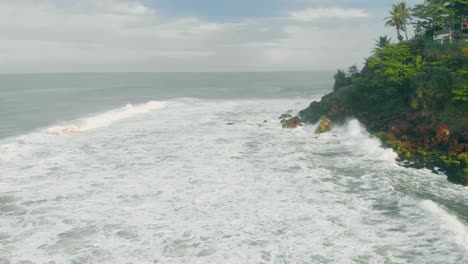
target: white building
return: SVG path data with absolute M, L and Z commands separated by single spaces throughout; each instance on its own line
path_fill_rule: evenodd
M 462 30 L 456 30 L 446 29 L 439 31 L 435 31 L 433 39 L 441 43 L 450 42 L 453 40 L 457 40 L 462 39 L 466 41 L 468 41 L 468 21 L 464 21 L 463 24 Z

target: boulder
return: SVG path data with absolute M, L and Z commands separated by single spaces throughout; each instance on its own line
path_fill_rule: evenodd
M 448 142 L 450 138 L 451 131 L 450 130 L 446 124 L 440 124 L 437 128 L 435 140 L 434 140 L 436 144 L 444 143 L 448 143 Z
M 294 117 L 287 120 L 285 119 L 281 121 L 283 129 L 284 128 L 298 128 L 296 127 L 302 126 L 302 120 L 298 117 Z
M 292 115 L 288 113 L 284 114 L 283 114 L 278 118 L 281 119 L 288 119 L 292 118 Z
M 323 103 L 314 101 L 309 106 L 309 107 L 301 111 L 300 112 L 299 114 L 302 120 L 307 123 L 315 123 L 320 120 L 320 118 L 324 113 L 323 109 L 322 108 L 322 104 Z
M 321 119 L 323 120 L 321 122 L 315 131 L 315 134 L 321 134 L 330 131 L 332 127 L 332 123 L 333 123 L 328 117 L 324 115 Z

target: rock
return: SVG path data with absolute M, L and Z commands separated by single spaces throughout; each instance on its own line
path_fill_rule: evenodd
M 281 119 L 288 119 L 292 118 L 292 115 L 288 113 L 284 114 L 283 114 L 278 118 Z
M 293 117 L 293 118 L 285 120 L 282 120 L 282 127 L 285 128 L 296 128 L 300 126 L 302 126 L 302 120 L 298 117 Z
M 229 122 L 231 123 L 227 123 L 226 125 L 234 125 L 236 123 Z
M 396 134 L 403 134 L 407 132 L 410 126 L 409 122 L 400 120 L 397 121 L 392 124 L 391 125 L 391 130 Z
M 309 107 L 299 112 L 300 118 L 305 121 L 303 122 L 310 123 L 315 123 L 320 120 L 320 118 L 324 113 L 323 109 L 322 108 L 322 104 L 323 103 L 314 101 L 309 106 Z
M 447 143 L 449 141 L 450 137 L 450 130 L 446 124 L 440 124 L 437 128 L 435 142 L 437 144 L 443 143 Z
M 315 131 L 315 134 L 319 134 L 327 132 L 331 130 L 332 126 L 332 122 L 326 115 L 322 116 L 322 120 L 321 122 Z

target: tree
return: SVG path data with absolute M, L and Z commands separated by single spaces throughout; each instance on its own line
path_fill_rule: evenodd
M 426 32 L 426 36 L 430 34 L 431 38 L 434 38 L 435 31 L 442 29 L 445 22 L 445 12 L 443 8 L 443 3 L 427 0 L 425 0 L 423 4 L 416 5 L 412 10 L 412 16 L 418 19 L 412 24 L 416 27 Z
M 386 18 L 385 17 L 386 21 L 385 25 L 387 26 L 391 26 L 396 28 L 398 40 L 401 42 L 403 41 L 403 36 L 401 35 L 401 31 L 404 31 L 406 35 L 406 39 L 408 40 L 407 33 L 407 23 L 408 25 L 410 18 L 411 20 L 411 13 L 405 2 L 398 2 L 397 4 L 393 4 L 392 6 L 392 10 L 390 10 L 390 16 Z
M 348 68 L 347 77 L 351 79 L 359 77 L 360 73 L 358 68 L 357 65 L 353 65 Z
M 451 74 L 451 70 L 446 66 L 439 63 L 431 63 L 424 66 L 416 73 L 412 79 L 412 83 L 416 93 L 411 103 L 412 108 L 417 109 L 421 109 L 427 113 L 440 110 L 445 105 L 445 101 L 451 97 L 452 93 L 453 79 Z
M 400 12 L 401 17 L 402 17 L 403 29 L 405 33 L 406 41 L 408 41 L 407 27 L 409 23 L 412 18 L 411 15 L 411 11 L 410 9 L 405 2 L 401 2 L 397 4 Z
M 368 67 L 374 74 L 374 78 L 381 86 L 385 87 L 402 88 L 412 77 L 416 73 L 414 57 L 411 53 L 410 49 L 407 45 L 401 44 L 392 44 L 385 47 L 385 48 L 378 52 L 368 60 Z
M 451 0 L 446 2 L 446 8 L 453 14 L 454 18 L 455 21 L 459 23 L 460 29 L 460 36 L 462 40 L 463 38 L 463 23 L 467 17 L 468 15 L 468 0 Z
M 335 83 L 333 89 L 334 91 L 338 91 L 340 88 L 351 85 L 351 82 L 352 84 L 351 78 L 348 77 L 345 71 L 341 70 L 338 70 L 336 74 L 334 75 Z
M 382 36 L 377 39 L 375 45 L 374 52 L 381 50 L 391 43 L 391 38 L 389 38 L 386 36 L 382 37 Z
M 455 15 L 461 17 L 466 17 L 468 14 L 468 0 L 447 0 L 445 4 L 446 8 L 452 10 L 454 14 Z
M 423 4 L 416 5 L 412 10 L 413 17 L 417 18 L 413 24 L 416 28 L 424 30 L 427 36 L 434 38 L 436 31 L 446 28 L 451 32 L 455 27 L 456 24 L 462 31 L 462 24 L 468 13 L 468 0 L 425 0 Z

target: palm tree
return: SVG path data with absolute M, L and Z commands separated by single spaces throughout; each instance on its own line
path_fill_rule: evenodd
M 407 26 L 412 18 L 411 17 L 411 11 L 408 7 L 406 3 L 407 2 L 400 2 L 397 4 L 402 18 L 403 27 L 402 29 L 404 30 L 406 39 L 408 42 Z
M 389 36 L 384 36 L 383 38 L 382 36 L 377 39 L 375 45 L 374 52 L 376 52 L 383 49 L 386 46 L 390 44 L 391 40 L 392 39 L 387 37 Z
M 398 40 L 401 42 L 403 41 L 403 36 L 401 35 L 401 31 L 404 31 L 406 35 L 406 39 L 408 39 L 407 34 L 407 30 L 406 26 L 411 18 L 410 11 L 405 2 L 400 2 L 392 5 L 392 10 L 390 10 L 390 16 L 386 18 L 385 17 L 386 21 L 385 25 L 395 27 L 397 31 Z

